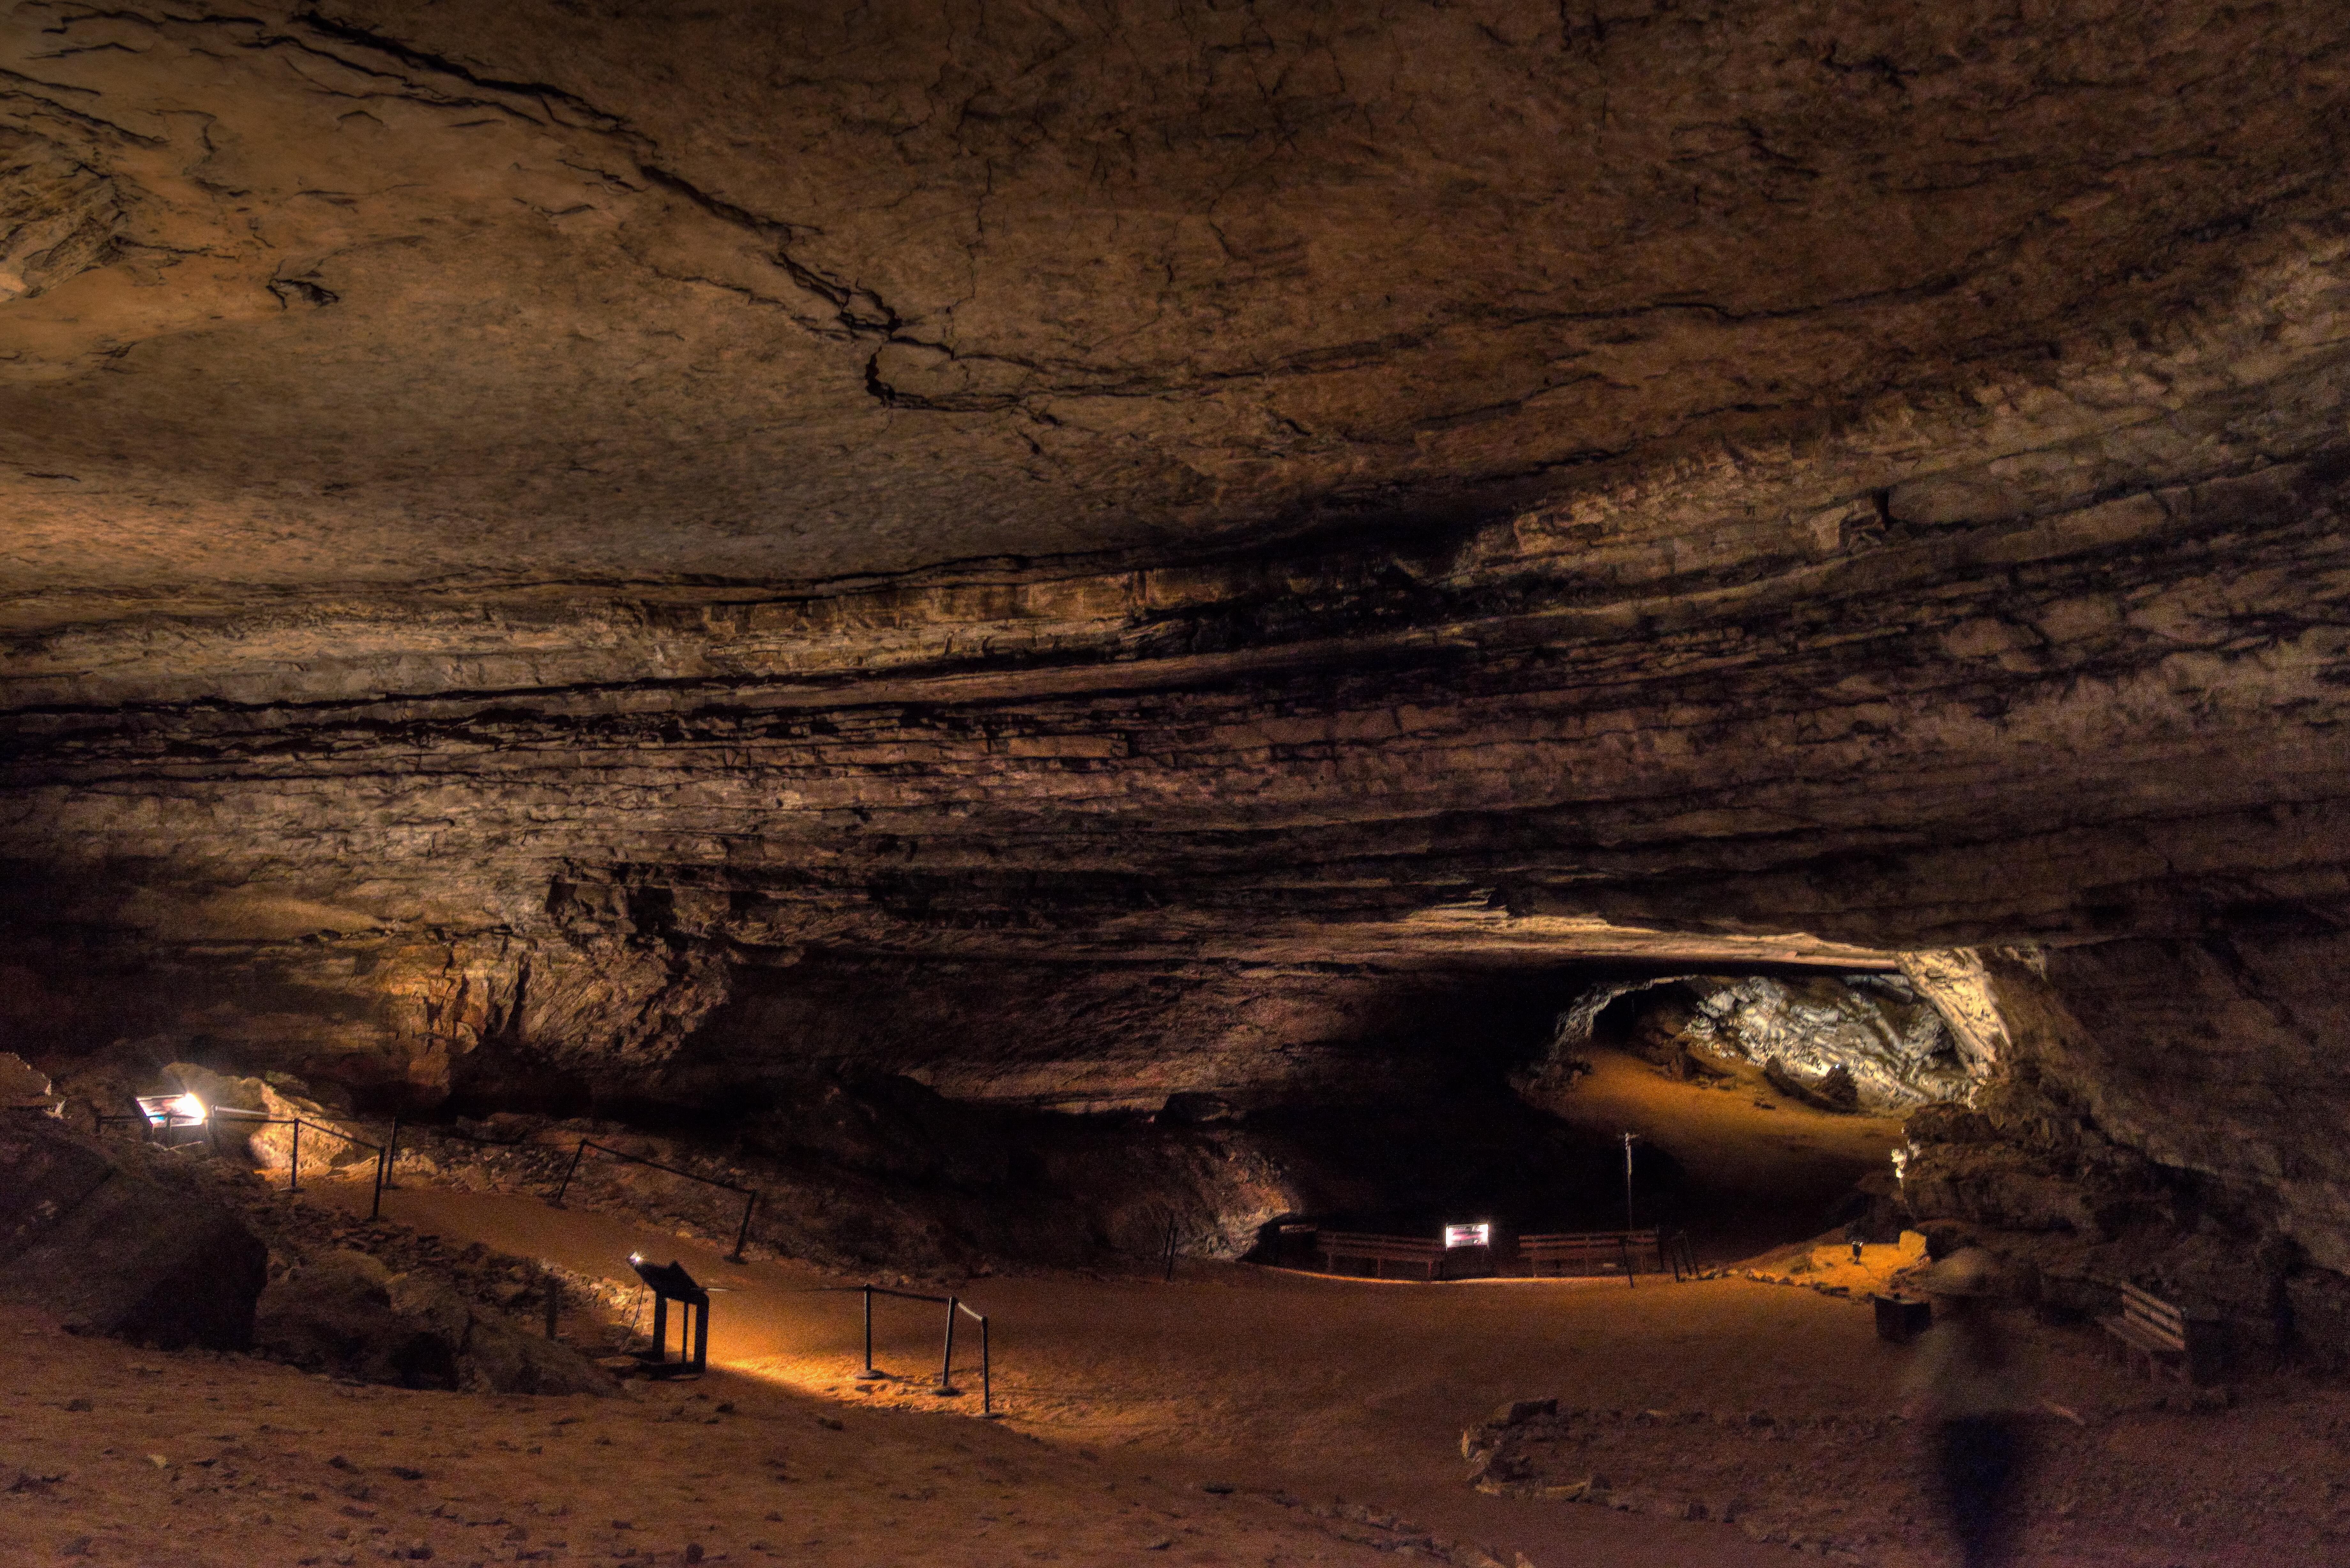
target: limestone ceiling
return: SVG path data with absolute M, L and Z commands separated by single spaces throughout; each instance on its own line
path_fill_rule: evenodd
M 2041 464 L 2096 489 L 2095 467 L 2148 467 L 2112 431 L 2241 423 L 2246 388 L 2300 387 L 2337 359 L 2347 12 L 2083 0 L 2029 14 L 2012 5 L 1858 2 L 1589 5 L 344 3 L 320 9 L 16 4 L 0 62 L 0 546 L 10 617 L 20 628 L 103 619 L 128 608 L 252 609 L 296 592 L 815 580 L 985 557 L 1105 552 L 1166 556 L 1335 528 L 1342 539 L 1389 522 L 1496 518 L 1735 455 L 1751 483 L 1708 509 L 1647 526 L 1702 536 L 1721 506 L 1777 514 L 2072 441 Z M 2291 453 L 2339 425 L 2331 384 L 2256 396 L 2264 440 Z M 2226 375 L 2163 369 L 2185 343 L 2224 340 Z M 1981 504 L 1963 475 L 1926 511 Z
M 1399 962 L 1739 952 L 1773 958 L 2350 919 L 2350 439 L 2349 11 L 2334 4 L 1765 4 L 1565 7 L 346 4 L 324 11 L 15 5 L 0 46 L 0 904 L 74 940 L 277 946 L 372 997 L 376 942 L 523 976 L 547 954 L 629 952 L 650 1002 L 728 954 L 841 950 Z

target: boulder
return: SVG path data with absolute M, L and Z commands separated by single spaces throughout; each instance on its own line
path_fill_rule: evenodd
M 126 1167 L 103 1147 L 46 1116 L 0 1117 L 0 1298 L 56 1313 L 70 1331 L 113 1334 L 171 1348 L 191 1345 L 238 1350 L 251 1345 L 255 1304 L 266 1278 L 267 1249 L 229 1209 L 198 1193 L 168 1188 Z
M 0 1112 L 28 1111 L 55 1117 L 62 1115 L 63 1098 L 54 1093 L 50 1079 L 15 1054 L 0 1053 Z
M 300 1148 L 303 1171 L 323 1171 L 369 1164 L 377 1158 L 376 1147 L 382 1140 L 370 1137 L 368 1129 L 341 1118 L 326 1105 L 299 1092 L 307 1087 L 299 1080 L 280 1073 L 259 1076 L 231 1076 L 188 1063 L 172 1063 L 164 1069 L 166 1075 L 210 1108 L 228 1108 L 264 1113 L 274 1124 L 254 1127 L 244 1138 L 257 1168 L 284 1171 L 293 1163 L 295 1127 L 285 1124 L 296 1117 L 311 1126 L 304 1130 Z M 244 1132 L 227 1117 L 215 1117 L 215 1130 L 224 1141 L 235 1132 Z
M 446 1285 L 420 1273 L 393 1274 L 376 1258 L 348 1250 L 319 1254 L 272 1282 L 260 1302 L 255 1342 L 264 1353 L 314 1371 L 410 1387 L 534 1394 L 608 1393 L 616 1386 L 610 1376 L 566 1345 L 530 1335 L 472 1306 Z
M 2020 1151 L 1998 1145 L 1929 1145 L 1912 1148 L 1903 1168 L 1900 1191 L 1910 1211 L 1920 1220 L 1955 1219 L 2010 1231 L 2097 1232 L 2097 1218 L 2078 1184 L 2051 1171 Z

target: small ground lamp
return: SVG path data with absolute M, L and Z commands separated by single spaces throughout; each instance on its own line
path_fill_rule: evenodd
M 208 1120 L 208 1109 L 192 1092 L 176 1095 L 137 1096 L 136 1103 L 153 1137 L 166 1147 L 172 1147 L 182 1141 L 176 1135 L 182 1129 L 204 1130 Z
M 665 1265 L 649 1262 L 633 1252 L 629 1261 L 640 1280 L 653 1292 L 654 1312 L 652 1329 L 653 1347 L 638 1355 L 655 1376 L 672 1376 L 706 1371 L 710 1295 L 676 1261 Z M 666 1336 L 668 1303 L 673 1300 L 681 1303 L 680 1357 L 675 1363 L 668 1360 Z

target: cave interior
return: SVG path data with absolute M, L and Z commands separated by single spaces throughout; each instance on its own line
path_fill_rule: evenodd
M 2193 1304 L 2242 1371 L 2350 1366 L 2350 750 L 2349 12 L 2324 3 L 1885 6 L 1838 0 L 1341 7 L 351 1 L 328 8 L 18 2 L 0 26 L 0 1039 L 73 1125 L 201 1080 L 376 1140 L 398 1118 L 413 1181 L 531 1192 L 587 1137 L 759 1186 L 758 1255 L 917 1278 L 1294 1261 L 1283 1227 L 1675 1229 L 1711 1268 L 1823 1235 L 1990 1250 L 2051 1324 L 2089 1324 L 2129 1284 Z M 725 1240 L 732 1210 L 663 1196 L 665 1222 Z

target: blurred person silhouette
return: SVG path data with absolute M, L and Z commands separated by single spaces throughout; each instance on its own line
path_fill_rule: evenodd
M 2019 1561 L 2029 1398 L 2017 1346 L 1997 1307 L 2009 1289 L 1995 1260 L 1981 1249 L 1967 1247 L 1912 1277 L 1911 1286 L 1934 1299 L 1934 1323 L 1918 1339 L 1906 1386 L 1905 1415 L 1925 1424 L 1925 1449 L 1945 1517 L 1960 1544 L 1966 1568 L 1992 1568 Z

